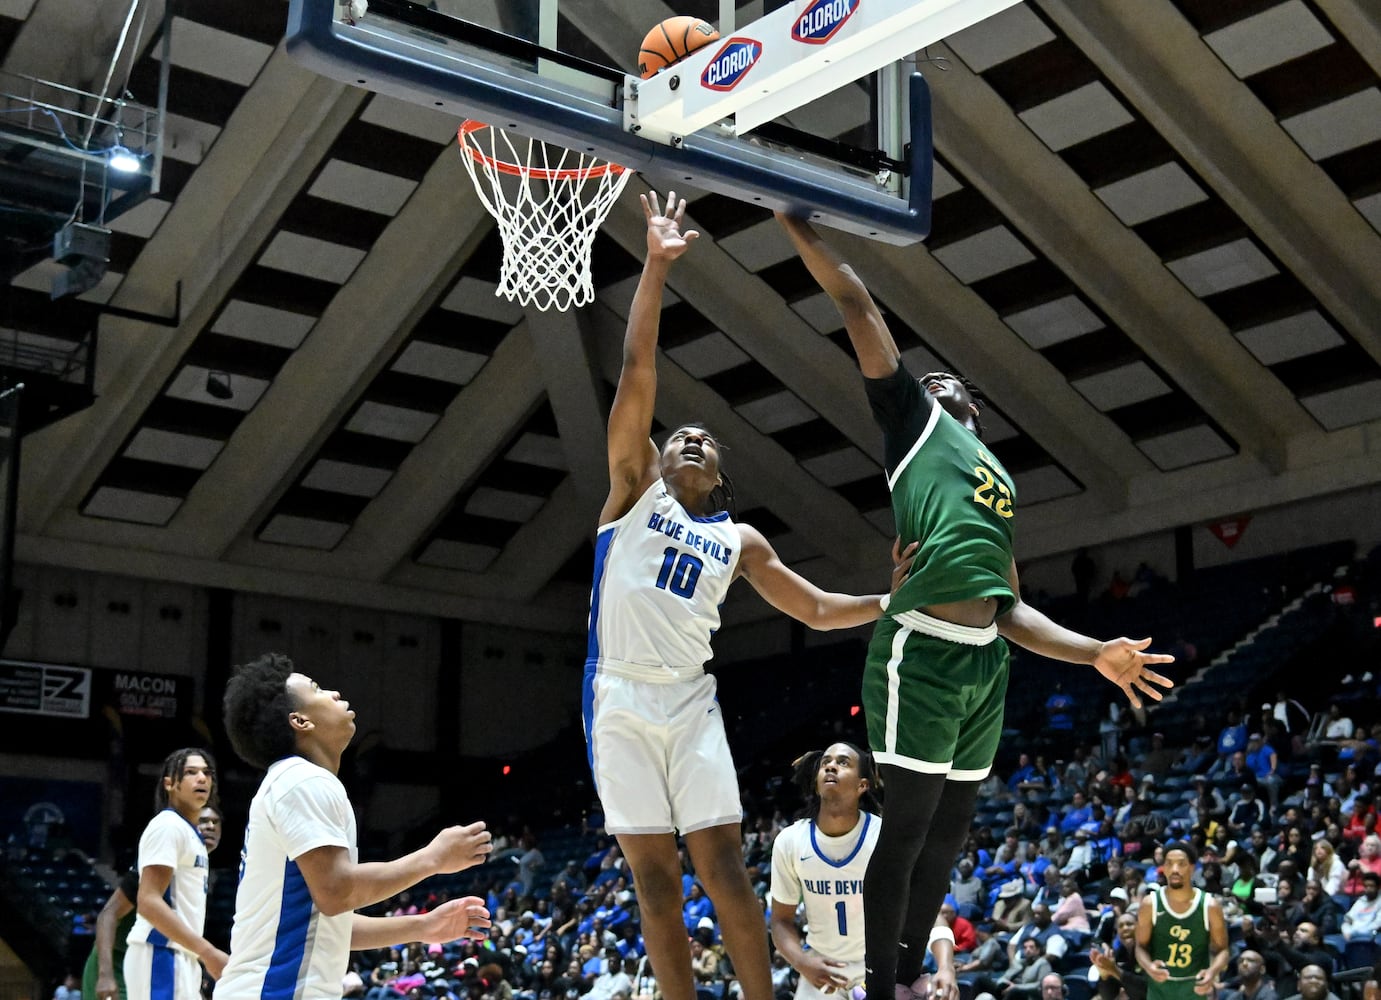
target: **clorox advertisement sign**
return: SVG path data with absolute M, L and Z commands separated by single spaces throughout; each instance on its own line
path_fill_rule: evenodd
M 820 45 L 830 41 L 859 8 L 862 0 L 810 0 L 793 23 L 791 36 L 794 40 L 808 44 Z
M 763 47 L 761 42 L 747 37 L 736 36 L 729 39 L 715 55 L 702 73 L 701 82 L 703 87 L 716 91 L 729 91 L 735 89 L 761 57 Z

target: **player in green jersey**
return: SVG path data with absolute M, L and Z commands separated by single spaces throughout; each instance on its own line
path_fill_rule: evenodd
M 863 283 L 823 242 L 807 222 L 778 215 L 804 263 L 839 310 L 861 368 L 872 410 L 884 433 L 884 459 L 900 543 L 919 545 L 907 580 L 894 592 L 874 632 L 864 672 L 863 695 L 871 747 L 887 789 L 887 817 L 864 884 L 867 990 L 872 1000 L 911 1000 L 923 959 L 924 945 L 947 885 L 949 868 L 969 829 L 979 784 L 990 771 L 1001 733 L 1008 669 L 1007 639 L 1049 658 L 1090 665 L 1123 690 L 1135 708 L 1144 696 L 1157 700 L 1172 683 L 1150 668 L 1174 657 L 1145 653 L 1151 639 L 1098 641 L 1063 628 L 1021 600 L 1012 544 L 1016 498 L 1013 480 L 981 440 L 980 397 L 971 386 L 948 372 L 911 376 L 882 315 Z
M 1193 848 L 1185 843 L 1172 843 L 1165 848 L 1162 869 L 1166 882 L 1149 893 L 1138 910 L 1136 937 L 1136 959 L 1149 978 L 1148 1000 L 1188 1000 L 1213 994 L 1215 980 L 1227 966 L 1229 959 L 1229 935 L 1221 908 L 1216 898 L 1191 884 L 1196 860 Z

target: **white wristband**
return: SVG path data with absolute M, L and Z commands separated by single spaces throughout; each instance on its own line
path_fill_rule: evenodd
M 887 612 L 890 602 L 891 594 L 882 594 L 879 600 L 879 605 L 883 613 Z
M 955 941 L 953 932 L 951 928 L 947 926 L 937 926 L 932 928 L 927 944 L 927 949 L 931 949 L 934 943 L 938 940 L 947 940 L 953 948 Z

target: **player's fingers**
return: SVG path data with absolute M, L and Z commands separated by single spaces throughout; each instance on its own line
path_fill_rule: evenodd
M 695 230 L 689 230 L 682 234 L 684 240 L 688 242 L 698 239 L 701 234 Z
M 1143 668 L 1141 675 L 1142 680 L 1167 688 L 1171 688 L 1175 685 L 1172 680 L 1154 671 Z
M 1162 692 L 1148 683 L 1143 679 L 1138 679 L 1135 683 L 1136 687 L 1152 700 L 1158 702 L 1162 700 L 1164 696 Z
M 1133 709 L 1141 709 L 1142 705 L 1141 701 L 1135 690 L 1131 684 L 1124 684 L 1122 687 Z

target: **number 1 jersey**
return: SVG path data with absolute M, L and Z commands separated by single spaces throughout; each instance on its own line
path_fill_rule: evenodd
M 771 899 L 792 905 L 804 905 L 808 947 L 828 959 L 845 962 L 853 967 L 844 972 L 850 979 L 861 979 L 864 950 L 862 885 L 865 873 L 880 832 L 881 821 L 877 815 L 861 811 L 856 827 L 840 838 L 823 835 L 811 820 L 801 819 L 780 833 L 773 844 Z
M 688 513 L 657 479 L 624 516 L 601 527 L 597 536 L 589 621 L 586 672 L 605 672 L 640 680 L 673 680 L 698 675 L 712 655 L 710 641 L 720 622 L 719 608 L 734 577 L 739 555 L 740 533 L 726 511 L 699 518 Z

